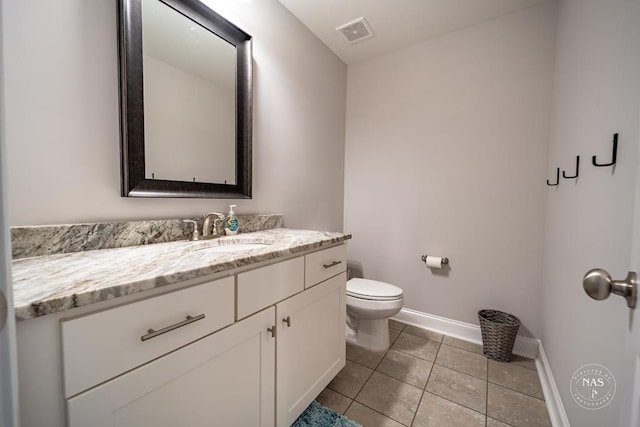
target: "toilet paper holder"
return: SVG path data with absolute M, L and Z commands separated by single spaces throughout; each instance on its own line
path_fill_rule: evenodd
M 444 265 L 449 264 L 449 259 L 446 257 L 442 257 L 442 264 Z M 425 254 L 424 256 L 423 254 L 421 258 L 423 262 L 426 262 L 427 260 L 428 255 Z

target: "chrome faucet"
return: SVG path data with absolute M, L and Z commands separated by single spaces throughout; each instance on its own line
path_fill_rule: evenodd
M 206 239 L 216 237 L 222 235 L 222 229 L 221 225 L 224 221 L 225 215 L 217 212 L 211 212 L 204 215 L 203 223 L 202 238 Z M 209 232 L 211 225 L 213 219 L 213 228 L 211 233 Z

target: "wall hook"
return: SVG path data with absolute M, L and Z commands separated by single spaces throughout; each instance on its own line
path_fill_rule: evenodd
M 596 162 L 596 155 L 592 156 L 592 162 L 593 166 L 599 167 L 603 167 L 612 166 L 616 164 L 617 155 L 618 139 L 618 133 L 614 133 L 613 137 L 613 141 L 612 160 L 610 163 L 600 164 Z
M 546 181 L 548 186 L 557 186 L 559 183 L 559 177 L 560 171 L 558 167 L 556 170 L 556 183 L 550 183 L 548 179 Z
M 580 156 L 576 156 L 576 170 L 575 175 L 571 176 L 567 176 L 564 170 L 563 169 L 562 174 L 563 178 L 568 179 L 577 178 L 579 174 L 579 170 Z

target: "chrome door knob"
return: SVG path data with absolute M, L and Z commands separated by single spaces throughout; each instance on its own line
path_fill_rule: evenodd
M 612 293 L 616 295 L 623 296 L 627 301 L 628 307 L 635 308 L 637 299 L 638 285 L 637 276 L 635 272 L 629 272 L 627 276 L 624 280 L 613 280 L 609 273 L 602 269 L 597 268 L 591 270 L 586 273 L 583 279 L 583 287 L 586 293 L 592 298 L 596 300 L 604 300 Z

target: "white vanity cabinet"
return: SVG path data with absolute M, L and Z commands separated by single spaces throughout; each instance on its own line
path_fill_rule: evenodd
M 26 349 L 29 342 L 51 337 L 52 350 L 46 353 L 46 362 L 41 369 L 36 355 L 23 358 L 21 370 L 29 381 L 21 390 L 22 412 L 32 412 L 34 416 L 23 416 L 23 427 L 47 425 L 55 427 L 192 426 L 215 426 L 288 427 L 345 365 L 345 326 L 346 250 L 343 244 L 328 248 L 249 269 L 225 272 L 227 277 L 182 284 L 181 289 L 93 312 L 85 310 L 70 318 L 66 313 L 26 321 L 19 329 L 19 339 Z M 47 378 L 52 366 L 63 367 Z

